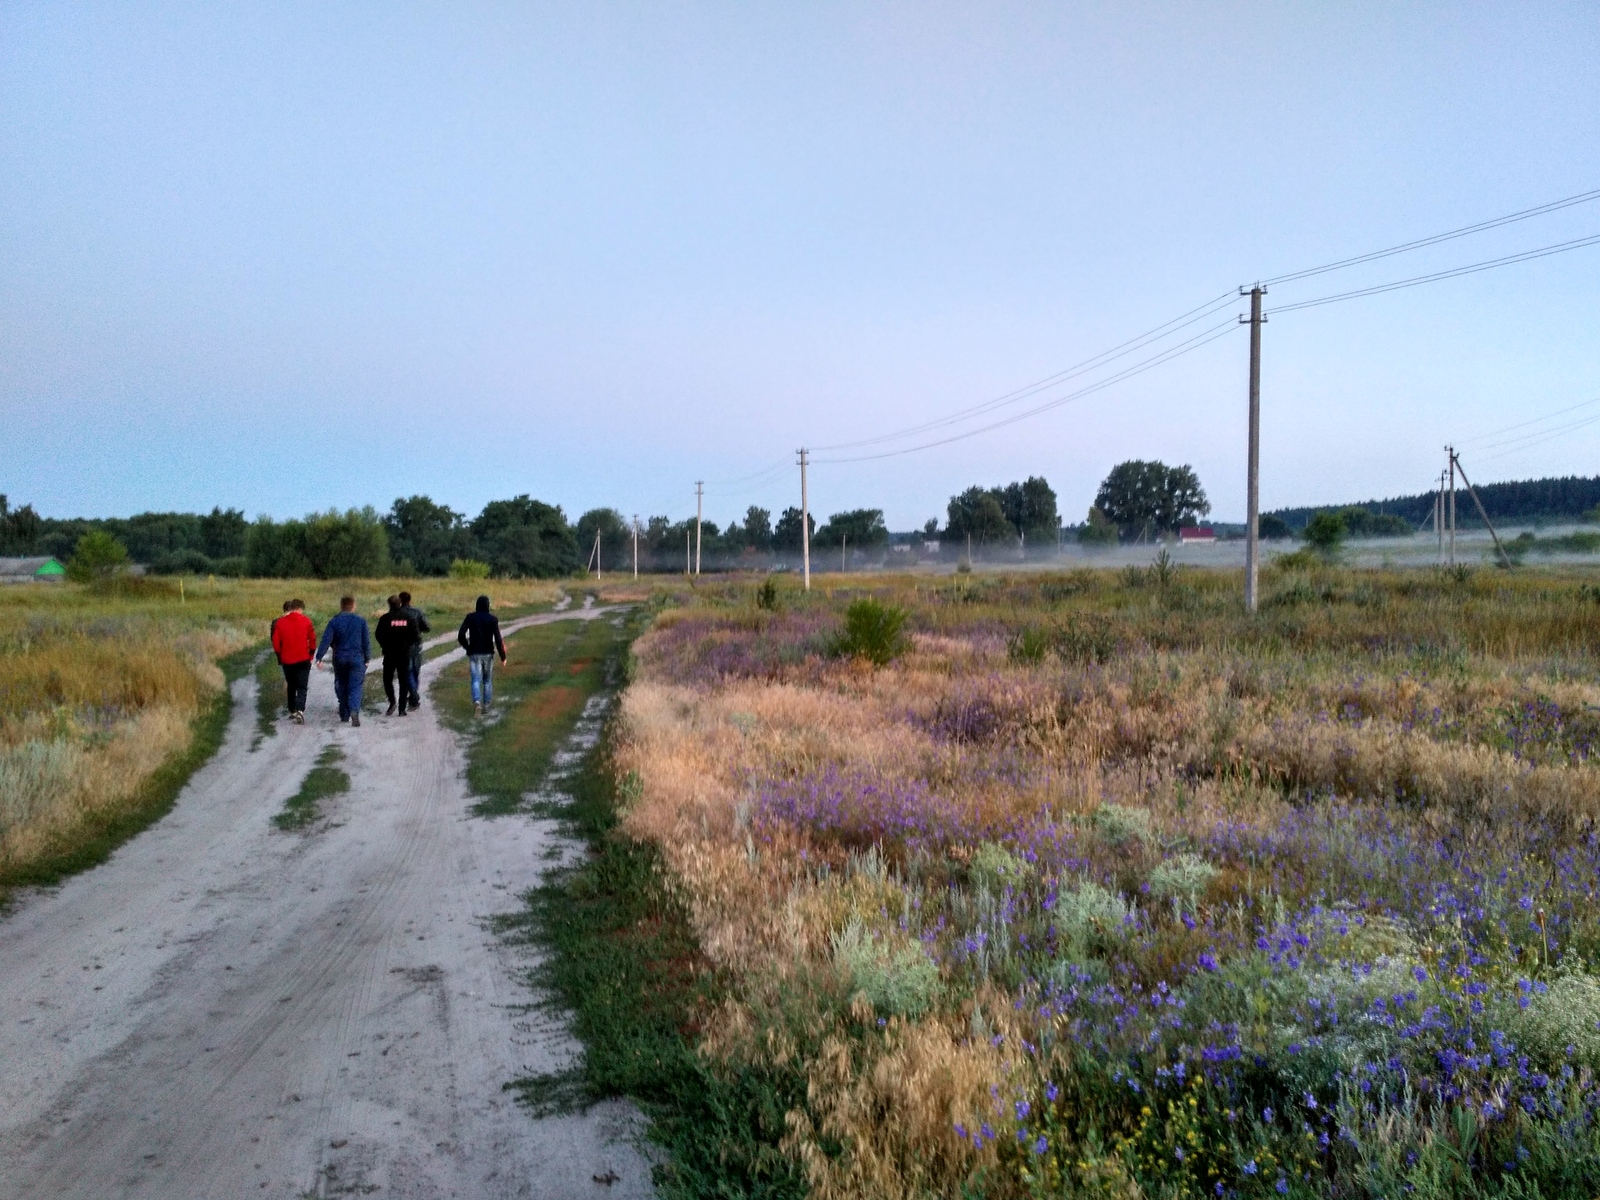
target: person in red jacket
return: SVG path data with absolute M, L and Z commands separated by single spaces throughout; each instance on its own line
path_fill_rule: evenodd
M 317 642 L 314 624 L 305 614 L 303 600 L 294 599 L 283 602 L 284 614 L 271 623 L 271 642 L 285 677 L 289 718 L 295 723 L 304 725 L 304 714 L 310 669 Z

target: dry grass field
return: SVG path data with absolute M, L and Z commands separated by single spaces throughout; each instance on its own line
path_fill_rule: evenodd
M 449 619 L 468 610 L 479 591 L 488 590 L 498 607 L 515 608 L 552 601 L 558 586 L 530 581 L 311 581 L 190 579 L 181 592 L 176 580 L 137 580 L 109 593 L 71 584 L 0 587 L 0 891 L 12 884 L 46 882 L 101 857 L 122 838 L 164 810 L 163 797 L 150 794 L 154 784 L 168 802 L 197 757 L 216 741 L 226 714 L 223 665 L 228 656 L 265 648 L 268 624 L 291 595 L 304 599 L 319 628 L 346 588 L 354 588 L 360 610 L 375 615 L 389 592 L 408 585 L 422 606 Z
M 817 1197 L 1032 1196 L 1585 1196 L 1600 1194 L 1600 839 L 1600 775 L 1589 760 L 1600 734 L 1600 592 L 1579 572 L 1296 569 L 1268 572 L 1260 615 L 1243 614 L 1237 573 L 1163 567 L 1023 576 L 829 578 L 827 588 L 759 605 L 753 580 L 674 590 L 637 654 L 614 742 L 627 833 L 658 846 L 723 998 L 693 1034 L 714 1070 L 801 1076 L 780 1147 Z

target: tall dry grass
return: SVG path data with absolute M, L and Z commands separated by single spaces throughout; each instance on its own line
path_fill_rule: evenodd
M 1230 574 L 1184 571 L 1167 584 L 1134 573 L 844 580 L 771 613 L 755 608 L 753 583 L 678 589 L 637 651 L 637 678 L 623 699 L 617 764 L 641 780 L 624 827 L 657 845 L 684 892 L 703 951 L 737 985 L 701 1039 L 712 1062 L 796 1064 L 807 1079 L 807 1105 L 790 1113 L 784 1151 L 802 1164 L 817 1195 L 832 1197 L 1208 1194 L 1224 1178 L 1237 1195 L 1291 1178 L 1317 1193 L 1328 1159 L 1274 1138 L 1271 1115 L 1245 1127 L 1141 1104 L 1083 1056 L 1126 1030 L 1050 1010 L 1051 988 L 1182 992 L 1196 1011 L 1231 1011 L 1202 985 L 1212 969 L 1253 988 L 1268 945 L 1333 937 L 1346 961 L 1406 963 L 1434 988 L 1431 964 L 1450 961 L 1499 981 L 1572 978 L 1600 959 L 1600 906 L 1584 876 L 1600 815 L 1599 610 L 1580 575 L 1326 571 L 1268 576 L 1263 614 L 1244 616 Z M 924 946 L 941 981 L 927 1012 L 906 1018 L 872 1004 L 837 947 L 852 929 L 886 947 Z M 883 670 L 824 654 L 845 603 L 867 592 L 910 608 L 911 648 Z M 1217 1019 L 1288 1079 L 1295 1012 L 1263 1009 L 1255 1024 Z M 1131 1062 L 1198 1062 L 1198 1045 L 1165 1047 L 1157 1029 Z M 1473 1017 L 1472 992 L 1442 990 L 1436 1007 Z M 1300 1116 L 1322 1121 L 1339 1098 L 1327 1093 Z M 1434 1153 L 1419 1115 L 1412 1162 Z M 1187 1128 L 1194 1153 L 1161 1160 Z M 1148 1020 L 1135 996 L 1126 1029 Z

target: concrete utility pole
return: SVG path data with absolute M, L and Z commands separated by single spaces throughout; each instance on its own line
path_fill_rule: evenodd
M 1449 528 L 1448 541 L 1448 557 L 1450 566 L 1456 566 L 1456 530 L 1457 526 L 1455 477 L 1456 473 L 1456 462 L 1453 447 L 1446 445 L 1449 471 L 1448 509 L 1447 516 Z
M 841 534 L 841 572 L 847 571 L 847 548 L 848 538 L 847 534 Z
M 1434 491 L 1434 533 L 1438 535 L 1438 565 L 1445 566 L 1445 473 L 1443 471 L 1438 473 L 1438 487 Z
M 633 577 L 636 581 L 638 577 L 638 544 L 639 522 L 638 514 L 634 514 L 633 521 Z
M 810 588 L 809 539 L 809 519 L 807 479 L 808 451 L 801 447 L 798 452 L 801 475 L 802 504 L 801 508 L 802 522 L 803 586 L 807 592 Z
M 686 563 L 685 570 L 686 576 L 692 575 L 691 546 L 691 536 L 689 531 L 686 527 L 685 534 L 685 545 Z
M 601 579 L 601 533 L 597 528 L 594 552 L 596 579 L 598 583 Z
M 701 567 L 701 528 L 703 493 L 703 481 L 696 481 L 697 499 L 697 510 L 695 532 L 694 557 L 694 575 L 699 576 Z
M 1245 606 L 1248 613 L 1256 613 L 1258 604 L 1259 560 L 1259 482 L 1261 326 L 1265 319 L 1262 313 L 1262 300 L 1265 290 L 1258 284 L 1248 290 L 1251 302 L 1251 311 L 1248 319 L 1241 317 L 1240 322 L 1250 324 L 1247 477 L 1247 512 Z M 1246 294 L 1242 287 L 1239 294 Z

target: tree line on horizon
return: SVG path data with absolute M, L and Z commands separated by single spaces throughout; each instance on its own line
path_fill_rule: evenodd
M 335 578 L 389 574 L 441 576 L 458 564 L 503 577 L 560 577 L 585 568 L 598 541 L 602 568 L 624 570 L 633 560 L 633 525 L 614 508 L 594 508 L 571 522 L 561 507 L 525 495 L 490 502 L 473 518 L 422 495 L 396 499 L 385 514 L 371 507 L 313 512 L 299 519 L 247 518 L 241 509 L 214 507 L 210 513 L 142 513 L 126 518 L 47 518 L 0 495 L 0 555 L 51 555 L 66 562 L 88 532 L 106 533 L 152 573 Z M 892 535 L 879 508 L 851 509 L 810 521 L 811 542 L 819 567 L 836 551 L 857 562 L 887 556 L 892 541 L 911 544 L 919 554 L 949 557 L 1053 546 L 1062 535 L 1089 546 L 1160 538 L 1209 514 L 1210 505 L 1193 468 L 1132 459 L 1111 469 L 1082 523 L 1063 524 L 1053 488 L 1039 475 L 996 487 L 972 486 L 950 497 L 943 524 L 934 517 L 919 530 Z M 773 512 L 755 504 L 726 525 L 707 519 L 699 527 L 700 562 L 707 567 L 797 558 L 801 545 L 801 513 L 796 506 Z M 1600 478 L 1571 477 L 1482 485 L 1476 490 L 1493 520 L 1595 519 L 1600 510 Z M 1361 504 L 1283 509 L 1261 515 L 1262 537 L 1296 537 L 1317 513 L 1336 513 L 1351 537 L 1409 535 L 1431 512 L 1433 493 Z M 696 520 L 653 516 L 638 529 L 639 563 L 644 570 L 678 570 L 694 561 Z M 1460 524 L 1474 523 L 1469 499 L 1457 498 Z

